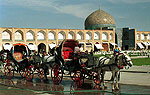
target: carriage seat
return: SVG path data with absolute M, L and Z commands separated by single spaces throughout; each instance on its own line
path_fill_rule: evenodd
M 23 57 L 22 53 L 18 52 L 14 52 L 13 54 L 13 58 L 18 62 L 19 62 L 23 61 Z
M 63 51 L 62 56 L 64 56 L 64 61 L 72 61 L 73 59 L 73 51 Z

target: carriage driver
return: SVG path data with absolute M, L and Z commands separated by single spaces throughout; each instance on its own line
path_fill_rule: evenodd
M 113 54 L 115 57 L 115 63 L 117 63 L 117 59 L 120 52 L 120 50 L 117 45 L 114 50 L 114 54 Z

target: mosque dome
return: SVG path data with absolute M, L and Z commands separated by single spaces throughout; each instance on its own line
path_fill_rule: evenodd
M 112 16 L 106 12 L 102 10 L 98 10 L 92 13 L 86 18 L 85 23 L 85 29 L 92 29 L 93 30 L 103 28 L 108 28 L 108 27 L 112 28 L 116 27 L 116 24 L 114 19 L 113 16 Z

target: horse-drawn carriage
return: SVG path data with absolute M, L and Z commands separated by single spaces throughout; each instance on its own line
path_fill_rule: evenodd
M 78 41 L 74 40 L 65 40 L 59 45 L 61 46 L 57 47 L 56 52 L 57 53 L 56 56 L 58 56 L 59 61 L 60 59 L 60 64 L 55 64 L 52 66 L 51 73 L 51 77 L 53 81 L 55 84 L 59 84 L 62 80 L 64 72 L 64 70 L 69 71 L 70 75 L 73 71 L 74 72 L 78 70 L 80 70 L 80 66 L 77 58 L 74 54 L 74 48 L 77 47 L 78 47 Z
M 78 52 L 80 53 L 75 53 L 75 47 L 78 47 L 79 45 L 78 41 L 76 40 L 64 40 L 56 50 L 56 52 L 55 57 L 56 55 L 59 61 L 52 65 L 51 73 L 51 77 L 53 81 L 55 84 L 59 84 L 62 80 L 64 72 L 64 70 L 69 71 L 70 77 L 76 82 L 78 86 L 81 86 L 85 79 L 87 78 L 93 81 L 93 83 L 100 85 L 100 83 L 104 82 L 104 72 L 108 70 L 113 72 L 117 72 L 121 69 L 123 69 L 119 67 L 130 65 L 128 66 L 132 66 L 132 63 L 130 57 L 124 53 L 122 53 L 118 56 L 117 60 L 118 60 L 117 62 L 112 60 L 114 60 L 117 58 L 114 56 L 109 58 L 99 59 L 97 58 L 99 57 L 94 56 L 91 54 L 84 53 Z M 107 61 L 107 64 L 105 64 L 105 61 Z M 115 77 L 117 76 L 112 76 Z
M 59 84 L 62 80 L 64 72 L 64 70 L 69 71 L 69 72 L 71 79 L 78 83 L 79 86 L 83 83 L 85 78 L 86 78 L 86 76 L 90 77 L 90 79 L 92 79 L 96 84 L 98 80 L 99 82 L 98 76 L 98 72 L 97 74 L 94 70 L 95 67 L 97 63 L 98 65 L 98 57 L 96 57 L 92 55 L 79 52 L 77 53 L 75 52 L 75 48 L 78 47 L 79 47 L 79 42 L 76 40 L 71 40 L 67 39 L 69 40 L 64 40 L 56 50 L 57 51 L 57 55 L 59 59 L 61 64 L 55 64 L 52 66 L 51 73 L 51 77 L 53 81 L 55 84 Z
M 7 51 L 7 55 L 5 59 L 6 65 L 4 67 L 4 72 L 7 79 L 12 79 L 14 75 L 14 71 L 18 72 L 21 76 L 21 77 L 25 77 L 25 75 L 26 69 L 30 67 L 31 65 L 31 63 L 29 61 L 29 50 L 27 46 L 25 44 L 17 43 L 18 44 L 14 44 L 10 51 Z
M 27 80 L 31 80 L 33 77 L 35 70 L 38 73 L 39 77 L 44 77 L 44 75 L 47 79 L 46 73 L 50 73 L 48 72 L 51 68 L 51 78 L 55 85 L 56 84 L 62 83 L 61 82 L 65 73 L 65 70 L 69 72 L 71 79 L 76 82 L 78 86 L 81 86 L 83 82 L 84 84 L 84 79 L 88 78 L 88 79 L 92 80 L 95 84 L 99 84 L 104 81 L 104 72 L 106 71 L 110 71 L 115 72 L 113 75 L 121 69 L 120 67 L 122 66 L 126 66 L 127 65 L 132 66 L 132 63 L 130 57 L 123 53 L 124 54 L 119 55 L 118 62 L 114 62 L 111 60 L 115 58 L 114 57 L 110 58 L 103 58 L 97 59 L 99 58 L 90 54 L 78 52 L 75 52 L 75 48 L 78 47 L 79 47 L 79 42 L 76 40 L 72 40 L 67 39 L 69 40 L 64 40 L 59 46 L 59 47 L 53 49 L 53 54 L 49 55 L 44 55 L 43 57 L 39 57 L 39 55 L 35 56 L 31 62 L 30 58 L 31 60 L 31 56 L 29 56 L 29 51 L 27 46 L 23 44 L 14 44 L 10 52 L 8 50 L 7 54 L 7 58 L 1 58 L 5 60 L 6 65 L 4 67 L 4 72 L 6 76 L 6 78 L 11 79 L 12 79 L 14 75 L 14 71 L 15 71 L 19 72 L 22 77 L 26 77 Z

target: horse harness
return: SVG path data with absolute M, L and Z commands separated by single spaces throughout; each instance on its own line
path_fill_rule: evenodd
M 106 59 L 107 61 L 107 58 L 105 57 L 104 57 L 100 59 L 99 62 L 98 66 L 103 66 Z
M 101 67 L 105 67 L 108 66 L 110 70 L 112 70 L 112 66 L 116 66 L 120 69 L 122 68 L 117 64 L 118 58 L 116 62 L 115 60 L 115 63 L 109 64 L 104 64 L 104 62 L 108 59 L 105 57 L 101 58 L 99 61 L 99 65 L 97 66 Z

